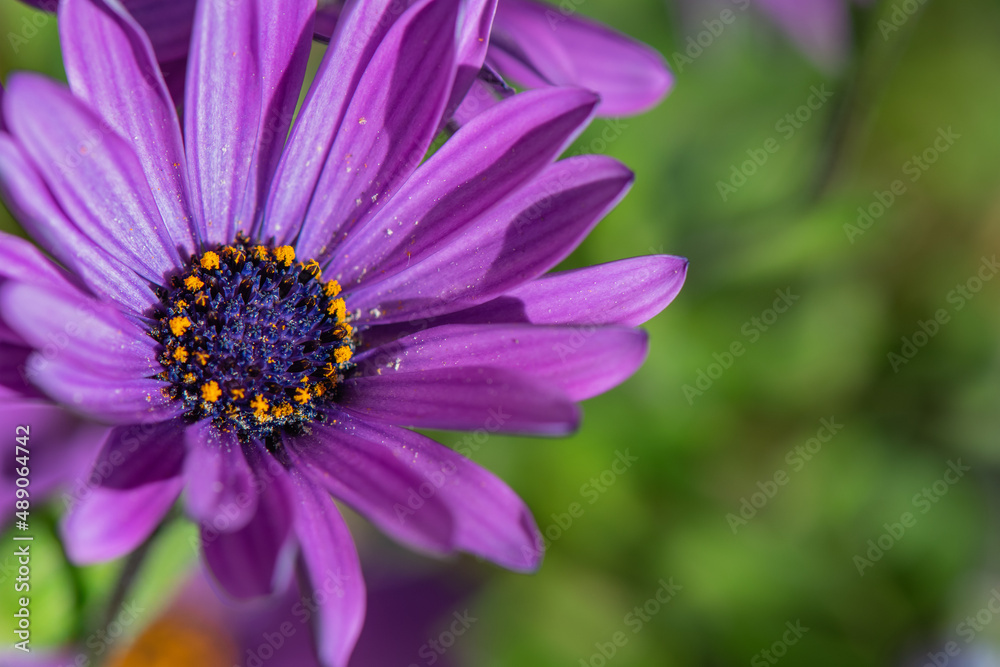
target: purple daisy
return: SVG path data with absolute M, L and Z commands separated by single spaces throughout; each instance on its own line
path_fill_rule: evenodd
M 362 625 L 366 596 L 355 549 L 332 496 L 352 507 L 393 538 L 427 554 L 472 553 L 514 570 L 531 572 L 541 561 L 537 527 L 523 502 L 499 478 L 406 426 L 544 435 L 570 434 L 580 421 L 577 402 L 615 387 L 642 365 L 648 338 L 636 326 L 662 310 L 682 287 L 687 262 L 665 255 L 546 275 L 625 194 L 633 174 L 610 157 L 586 156 L 555 160 L 595 113 L 598 96 L 580 89 L 552 87 L 513 96 L 472 119 L 430 157 L 424 158 L 468 72 L 485 59 L 484 15 L 464 12 L 462 0 L 419 0 L 401 12 L 394 1 L 347 3 L 325 58 L 292 125 L 314 28 L 314 3 L 300 1 L 199 2 L 194 19 L 182 130 L 148 36 L 119 4 L 110 0 L 63 0 L 59 22 L 69 89 L 32 73 L 12 76 L 2 103 L 6 131 L 0 134 L 0 186 L 24 227 L 62 266 L 10 235 L 0 241 L 0 303 L 7 362 L 26 381 L 15 390 L 83 422 L 98 453 L 91 484 L 65 517 L 62 534 L 69 555 L 81 564 L 119 557 L 146 540 L 183 492 L 187 513 L 200 525 L 204 561 L 222 590 L 239 600 L 272 594 L 295 566 L 309 586 L 334 589 L 317 614 L 320 658 L 327 665 L 345 665 Z M 21 422 L 24 415 L 5 403 L 3 423 Z M 32 437 L 38 451 L 57 445 Z
M 602 97 L 597 113 L 604 116 L 632 115 L 648 110 L 661 101 L 673 84 L 673 78 L 661 55 L 649 47 L 600 23 L 581 17 L 577 10 L 533 0 L 464 0 L 466 11 L 480 19 L 480 25 L 469 24 L 489 39 L 486 76 L 471 89 L 472 97 L 460 111 L 459 122 L 495 103 L 496 95 L 488 71 L 493 70 L 528 88 L 556 85 L 570 85 L 595 91 Z M 121 0 L 139 24 L 147 31 L 171 92 L 177 100 L 182 100 L 185 68 L 197 0 Z M 315 25 L 316 38 L 328 41 L 334 33 L 346 0 L 320 0 Z M 24 0 L 39 9 L 54 9 L 57 0 Z

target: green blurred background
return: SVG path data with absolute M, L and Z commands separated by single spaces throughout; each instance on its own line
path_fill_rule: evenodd
M 564 441 L 492 436 L 473 457 L 503 477 L 526 501 L 552 540 L 540 573 L 523 577 L 470 561 L 455 567 L 485 572 L 487 584 L 467 605 L 479 620 L 448 655 L 467 665 L 764 665 L 855 666 L 924 665 L 951 640 L 961 651 L 948 665 L 1000 665 L 1000 622 L 985 608 L 1000 580 L 1000 285 L 988 263 L 1000 250 L 1000 6 L 995 0 L 938 0 L 884 39 L 876 20 L 894 9 L 891 1 L 856 13 L 851 60 L 834 73 L 818 69 L 760 15 L 744 14 L 694 60 L 676 69 L 676 89 L 656 111 L 621 121 L 597 120 L 575 150 L 607 152 L 637 171 L 636 187 L 566 264 L 583 265 L 659 251 L 689 257 L 687 285 L 672 306 L 647 325 L 652 343 L 649 361 L 633 379 L 611 393 L 586 403 L 583 428 Z M 74 604 L 86 615 L 107 592 L 118 564 L 71 574 L 51 536 L 36 546 L 36 639 L 42 644 L 66 641 L 78 626 Z M 585 0 L 578 9 L 658 48 L 670 61 L 703 27 L 663 0 Z M 141 599 L 160 606 L 196 561 L 186 543 L 191 526 L 172 526 L 141 580 Z M 0 73 L 33 68 L 61 77 L 56 30 L 51 20 L 17 50 L 0 43 Z M 779 149 L 724 200 L 718 186 L 773 137 Z M 775 125 L 807 101 L 815 85 L 833 93 L 791 137 Z M 958 137 L 914 183 L 911 161 L 949 130 Z M 858 207 L 871 208 L 899 178 L 906 190 L 865 228 L 858 224 Z M 638 624 L 635 614 L 670 578 L 679 588 L 671 600 Z M 2 0 L 0 25 L 19 31 L 28 9 Z M 627 641 L 607 660 L 598 651 L 620 630 Z M 637 459 L 623 474 L 608 473 L 619 451 Z M 362 546 L 383 549 L 364 523 L 354 522 Z M 809 442 L 830 422 L 840 425 L 827 443 Z M 785 313 L 769 312 L 780 293 L 793 296 Z M 444 443 L 460 443 L 461 435 L 437 434 Z M 960 624 L 979 614 L 978 631 Z M 957 480 L 948 464 L 970 469 Z M 742 344 L 740 357 L 726 357 L 734 343 Z M 12 604 L 5 585 L 3 617 Z M 18 230 L 4 214 L 0 228 Z

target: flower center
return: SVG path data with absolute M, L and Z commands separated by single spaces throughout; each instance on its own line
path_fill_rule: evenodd
M 310 422 L 323 419 L 322 404 L 331 400 L 333 391 L 349 367 L 354 350 L 353 329 L 346 321 L 346 307 L 337 281 L 319 281 L 321 270 L 316 261 L 295 263 L 295 251 L 289 246 L 254 245 L 242 238 L 235 243 L 194 256 L 185 270 L 171 279 L 160 295 L 161 305 L 151 335 L 164 346 L 159 360 L 164 369 L 159 377 L 170 383 L 170 397 L 182 401 L 192 422 L 210 418 L 221 430 L 236 430 L 241 437 L 272 438 L 279 429 L 295 433 Z

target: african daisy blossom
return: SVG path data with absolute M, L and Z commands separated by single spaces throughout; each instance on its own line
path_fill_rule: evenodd
M 452 102 L 486 58 L 482 14 L 463 12 L 461 0 L 421 0 L 400 14 L 389 1 L 364 0 L 346 5 L 327 53 L 289 134 L 314 30 L 314 3 L 299 1 L 199 2 L 194 23 L 182 129 L 147 35 L 117 3 L 101 0 L 64 0 L 58 20 L 70 89 L 31 73 L 12 76 L 2 102 L 5 131 L 0 134 L 0 186 L 24 228 L 62 267 L 17 237 L 0 236 L 0 307 L 6 401 L 0 422 L 21 424 L 26 403 L 66 420 L 84 453 L 99 447 L 92 487 L 74 503 L 61 529 L 72 559 L 86 564 L 122 556 L 146 540 L 183 492 L 186 512 L 200 525 L 204 560 L 220 588 L 235 599 L 254 598 L 280 590 L 294 567 L 313 588 L 334 588 L 317 614 L 318 652 L 325 665 L 345 665 L 364 619 L 365 595 L 357 554 L 332 496 L 354 508 L 394 539 L 426 553 L 470 552 L 513 570 L 533 571 L 541 559 L 536 525 L 521 500 L 494 475 L 406 426 L 563 436 L 579 426 L 579 401 L 611 389 L 631 375 L 646 356 L 647 336 L 635 327 L 667 306 L 684 282 L 686 260 L 658 255 L 545 276 L 625 194 L 633 176 L 622 164 L 600 155 L 555 160 L 595 113 L 598 96 L 580 89 L 551 87 L 515 95 L 470 120 L 427 160 L 423 160 Z M 36 449 L 54 448 L 59 428 L 32 440 Z

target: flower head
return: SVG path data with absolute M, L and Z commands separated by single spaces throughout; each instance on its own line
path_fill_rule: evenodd
M 570 252 L 625 193 L 633 177 L 626 167 L 604 156 L 555 159 L 592 116 L 598 97 L 580 89 L 550 88 L 516 95 L 475 117 L 424 161 L 478 39 L 461 26 L 483 22 L 456 0 L 419 0 L 400 13 L 395 2 L 359 2 L 346 6 L 335 38 L 292 126 L 313 31 L 313 5 L 306 1 L 200 2 L 196 9 L 182 129 L 147 36 L 118 4 L 101 0 L 63 0 L 59 24 L 70 90 L 31 73 L 13 76 L 2 103 L 7 132 L 0 133 L 0 186 L 28 232 L 66 268 L 58 268 L 24 243 L 5 235 L 0 246 L 0 313 L 20 356 L 24 388 L 94 424 L 99 474 L 64 519 L 63 536 L 72 558 L 85 563 L 120 556 L 148 537 L 183 491 L 187 512 L 200 526 L 204 560 L 220 587 L 236 599 L 271 594 L 296 565 L 314 588 L 331 588 L 319 611 L 319 654 L 325 665 L 345 665 L 361 626 L 366 598 L 356 553 L 332 495 L 405 544 L 436 555 L 466 550 L 518 571 L 535 569 L 541 557 L 535 524 L 523 502 L 502 482 L 461 455 L 405 427 L 560 435 L 577 428 L 578 401 L 605 391 L 632 375 L 645 357 L 646 335 L 633 327 L 662 310 L 681 288 L 687 262 L 662 255 L 543 276 Z

